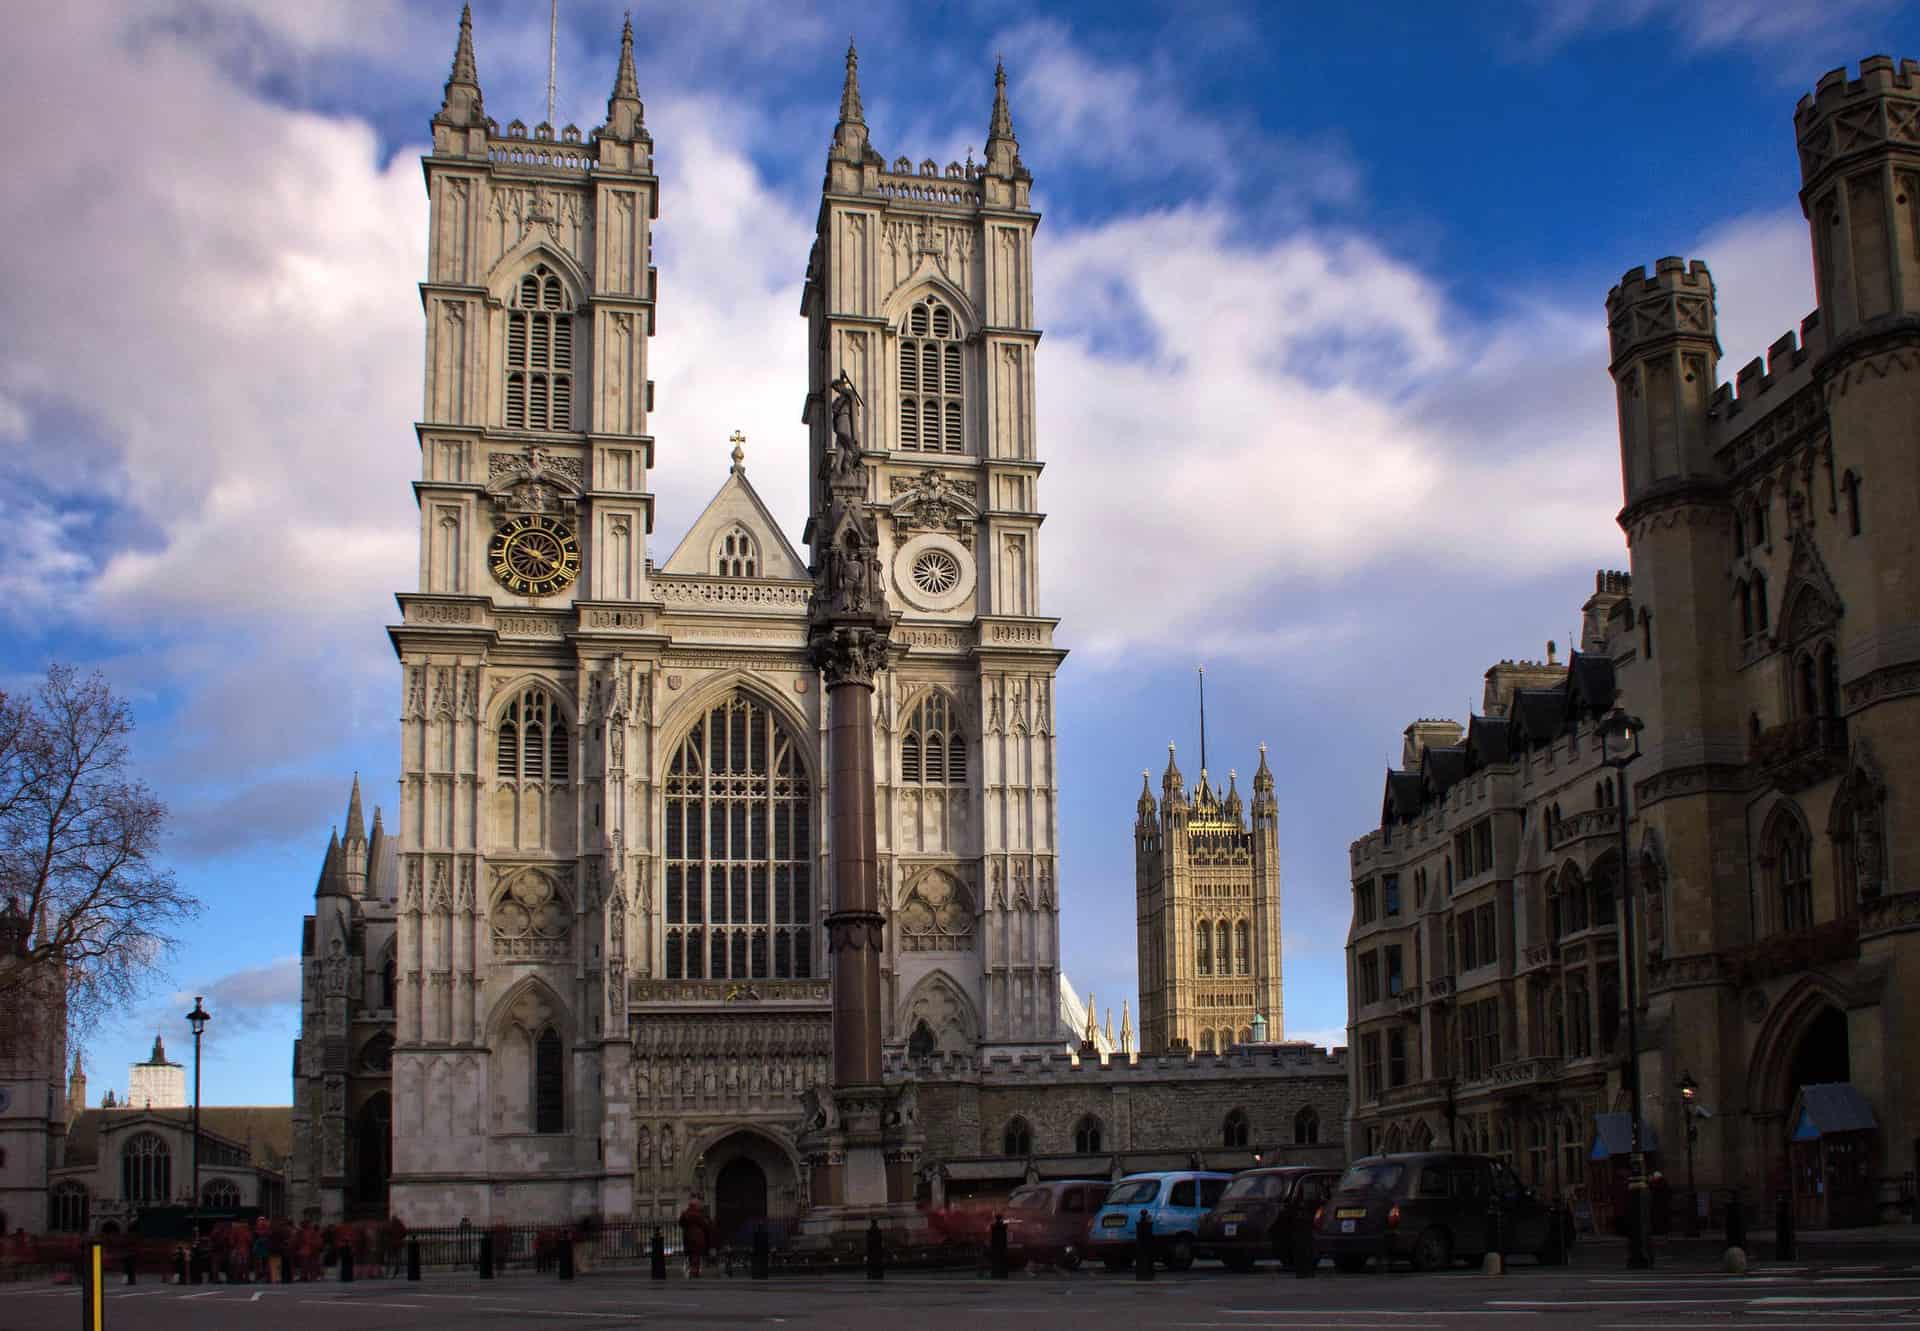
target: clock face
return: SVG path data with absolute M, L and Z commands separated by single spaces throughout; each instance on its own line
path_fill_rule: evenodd
M 557 518 L 539 515 L 522 515 L 511 518 L 498 528 L 489 546 L 489 565 L 496 580 L 508 590 L 530 596 L 548 596 L 565 589 L 577 578 L 580 565 L 579 545 L 571 525 Z

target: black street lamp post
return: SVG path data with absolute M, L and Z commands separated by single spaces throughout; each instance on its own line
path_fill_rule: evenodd
M 199 1240 L 200 1178 L 201 1039 L 210 1015 L 202 1007 L 202 996 L 196 995 L 194 1009 L 186 1015 L 194 1037 L 194 1093 L 192 1127 L 192 1204 L 193 1226 L 196 1244 Z
M 1616 809 L 1619 832 L 1619 881 L 1622 912 L 1624 993 L 1628 1021 L 1627 1078 L 1630 1102 L 1631 1160 L 1628 1225 L 1628 1267 L 1638 1270 L 1652 1267 L 1648 1233 L 1648 1184 L 1642 1135 L 1642 1102 L 1635 981 L 1635 917 L 1629 867 L 1627 766 L 1640 757 L 1641 720 L 1616 707 L 1600 724 L 1603 764 L 1615 770 L 1618 795 Z M 1612 751 L 1617 741 L 1620 752 Z
M 1699 1201 L 1695 1180 L 1694 1163 L 1699 1111 L 1696 1104 L 1699 1088 L 1689 1072 L 1683 1072 L 1678 1088 L 1683 1102 L 1686 1136 L 1688 1198 L 1687 1233 L 1688 1237 L 1697 1237 L 1699 1233 Z

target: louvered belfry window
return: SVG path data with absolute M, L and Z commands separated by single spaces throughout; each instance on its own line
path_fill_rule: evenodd
M 902 325 L 899 338 L 900 448 L 928 452 L 961 453 L 964 446 L 964 405 L 962 353 L 958 321 L 949 306 L 931 296 L 914 305 Z
M 711 708 L 679 744 L 671 760 L 664 792 L 665 926 L 665 979 L 807 979 L 814 972 L 814 906 L 810 783 L 798 743 L 763 701 L 737 692 Z
M 537 430 L 566 430 L 571 428 L 571 388 L 573 361 L 573 318 L 560 278 L 543 264 L 521 278 L 508 313 L 505 424 L 510 428 Z
M 900 770 L 901 782 L 909 784 L 966 784 L 968 765 L 967 745 L 956 710 L 945 695 L 936 692 L 928 695 L 910 713 L 902 743 Z
M 559 704 L 546 690 L 532 686 L 513 699 L 502 714 L 498 727 L 496 776 L 519 781 L 566 781 L 569 768 L 570 740 L 568 727 Z

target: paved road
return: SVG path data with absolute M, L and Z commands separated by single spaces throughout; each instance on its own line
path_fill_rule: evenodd
M 652 1283 L 641 1272 L 604 1272 L 564 1284 L 550 1277 L 518 1276 L 483 1283 L 466 1276 L 441 1276 L 415 1285 L 391 1281 L 264 1287 L 110 1286 L 107 1326 L 115 1331 L 317 1331 L 445 1331 L 580 1328 L 819 1327 L 915 1331 L 1083 1327 L 1125 1331 L 1135 1328 L 1414 1331 L 1459 1331 L 1488 1327 L 1548 1331 L 1570 1326 L 1619 1331 L 1920 1327 L 1920 1267 L 1911 1254 L 1882 1252 L 1871 1260 L 1806 1267 L 1761 1266 L 1743 1278 L 1701 1269 L 1626 1273 L 1606 1254 L 1592 1253 L 1570 1270 L 1518 1265 L 1503 1279 L 1472 1273 L 1337 1276 L 1327 1267 L 1311 1282 L 1265 1268 L 1245 1277 L 1205 1268 L 1144 1284 L 1102 1272 L 1017 1274 L 1003 1283 L 965 1275 L 897 1273 L 878 1284 L 840 1277 L 792 1277 L 758 1284 L 738 1278 Z M 0 1331 L 70 1330 L 78 1321 L 77 1295 L 69 1288 L 36 1284 L 0 1287 Z

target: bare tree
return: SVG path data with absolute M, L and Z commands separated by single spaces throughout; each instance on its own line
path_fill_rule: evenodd
M 134 728 L 131 710 L 99 674 L 81 676 L 69 666 L 53 665 L 41 686 L 30 695 L 0 695 L 0 897 L 25 914 L 32 930 L 22 963 L 0 968 L 0 1011 L 57 994 L 62 967 L 69 1029 L 78 1034 L 139 996 L 160 962 L 178 942 L 172 931 L 201 912 L 200 902 L 178 885 L 171 871 L 153 862 L 167 813 L 151 789 L 130 774 L 128 738 Z

